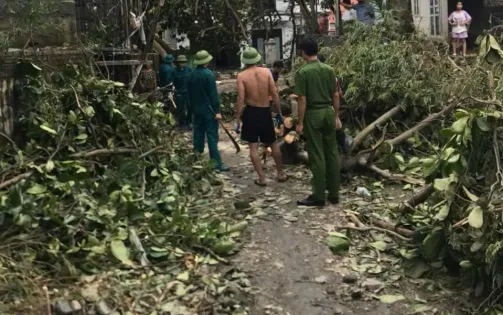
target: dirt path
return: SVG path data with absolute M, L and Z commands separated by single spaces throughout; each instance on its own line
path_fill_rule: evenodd
M 325 243 L 328 232 L 337 230 L 338 226 L 348 225 L 344 209 L 358 200 L 347 188 L 341 195 L 343 202 L 341 206 L 329 206 L 323 209 L 307 209 L 296 206 L 295 201 L 309 194 L 309 172 L 303 167 L 289 167 L 287 171 L 291 177 L 288 183 L 279 184 L 274 181 L 275 174 L 272 158 L 267 161 L 268 188 L 260 188 L 252 183 L 255 176 L 245 145 L 237 156 L 231 144 L 222 133 L 220 146 L 224 161 L 232 168 L 227 180 L 242 191 L 240 200 L 253 201 L 252 205 L 263 215 L 249 229 L 240 253 L 233 260 L 239 269 L 251 276 L 255 292 L 250 314 L 254 315 L 269 314 L 287 315 L 384 314 L 438 314 L 440 310 L 454 310 L 449 302 L 458 294 L 446 289 L 451 279 L 440 286 L 431 280 L 412 280 L 403 277 L 399 258 L 369 248 L 368 243 L 359 239 L 359 234 L 352 240 L 349 252 L 341 256 L 333 255 Z M 403 300 L 390 304 L 381 302 L 378 298 L 384 295 L 402 296 Z M 375 237 L 381 237 L 391 244 L 394 242 L 384 235 L 371 235 Z

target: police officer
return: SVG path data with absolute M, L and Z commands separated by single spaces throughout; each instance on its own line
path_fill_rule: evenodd
M 295 93 L 298 97 L 298 118 L 297 133 L 304 133 L 306 140 L 306 147 L 309 157 L 309 163 L 313 175 L 312 184 L 312 194 L 307 199 L 298 201 L 298 205 L 309 206 L 324 206 L 326 201 L 325 190 L 328 189 L 328 201 L 333 204 L 339 203 L 340 171 L 336 133 L 336 129 L 341 127 L 338 117 L 339 111 L 339 96 L 334 68 L 319 61 L 317 57 L 318 51 L 318 42 L 313 38 L 308 37 L 301 40 L 299 47 L 303 58 L 307 63 L 297 72 L 295 80 Z

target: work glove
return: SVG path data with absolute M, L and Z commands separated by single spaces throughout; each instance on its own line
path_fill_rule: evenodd
M 277 114 L 275 118 L 276 118 L 276 122 L 278 126 L 281 126 L 282 125 L 284 120 L 281 114 Z
M 240 123 L 237 119 L 234 123 L 234 130 L 238 135 L 240 132 Z

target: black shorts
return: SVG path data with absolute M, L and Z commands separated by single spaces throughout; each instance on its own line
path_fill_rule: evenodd
M 242 116 L 242 120 L 243 124 L 242 129 L 241 139 L 249 143 L 261 143 L 267 145 L 267 146 L 273 144 L 276 139 L 276 137 L 271 111 L 269 107 L 256 107 L 247 105 Z

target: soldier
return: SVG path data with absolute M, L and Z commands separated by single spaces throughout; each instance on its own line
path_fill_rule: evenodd
M 298 117 L 297 134 L 304 133 L 311 171 L 313 175 L 312 184 L 312 194 L 307 199 L 298 201 L 297 205 L 310 206 L 325 206 L 325 190 L 328 189 L 328 201 L 333 204 L 339 203 L 340 171 L 336 134 L 336 129 L 341 127 L 338 117 L 339 111 L 339 94 L 337 88 L 335 72 L 333 68 L 319 61 L 317 57 L 318 51 L 318 44 L 316 40 L 308 37 L 301 40 L 299 46 L 302 56 L 307 62 L 296 74 L 295 94 L 298 95 Z
M 204 150 L 205 135 L 207 138 L 210 158 L 216 162 L 217 171 L 223 172 L 230 170 L 222 163 L 218 147 L 218 120 L 222 119 L 220 112 L 220 102 L 217 89 L 216 79 L 212 71 L 207 68 L 213 58 L 206 50 L 201 50 L 195 56 L 194 65 L 197 66 L 190 75 L 188 83 L 188 88 L 189 104 L 191 104 L 194 115 L 193 124 L 193 139 L 194 149 L 201 154 Z
M 159 74 L 160 87 L 162 88 L 167 86 L 168 85 L 173 82 L 173 72 L 172 74 L 174 57 L 172 55 L 168 54 L 163 61 L 163 62 L 160 67 Z
M 175 101 L 177 108 L 177 114 L 178 124 L 180 128 L 185 129 L 191 129 L 192 125 L 192 112 L 188 98 L 188 94 L 187 83 L 191 73 L 190 67 L 186 66 L 187 60 L 186 56 L 182 55 L 179 55 L 176 60 L 177 67 L 173 70 L 174 74 Z

